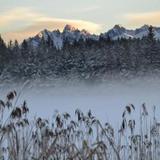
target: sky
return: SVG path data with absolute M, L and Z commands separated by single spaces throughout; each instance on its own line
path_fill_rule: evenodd
M 92 33 L 98 34 L 102 32 L 105 32 L 116 24 L 119 24 L 125 27 L 130 28 L 137 28 L 144 25 L 144 24 L 148 24 L 156 26 L 160 26 L 160 0 L 0 0 L 0 33 L 6 41 L 17 39 L 21 41 L 25 38 L 31 37 L 35 35 L 39 32 L 44 29 L 53 30 L 58 29 L 62 31 L 65 25 L 68 24 L 72 25 L 77 28 L 81 29 L 85 29 Z

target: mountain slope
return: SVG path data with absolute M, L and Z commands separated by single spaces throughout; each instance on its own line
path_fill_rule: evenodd
M 130 39 L 137 38 L 142 39 L 143 37 L 148 35 L 149 31 L 149 25 L 145 25 L 141 27 L 134 30 L 124 28 L 124 27 L 119 25 L 115 25 L 113 28 L 106 32 L 99 35 L 92 34 L 83 29 L 84 30 L 80 30 L 70 25 L 67 25 L 63 28 L 65 29 L 61 32 L 58 30 L 50 31 L 45 29 L 39 33 L 34 37 L 27 39 L 27 42 L 31 44 L 32 46 L 37 47 L 39 46 L 43 39 L 46 42 L 51 43 L 53 46 L 54 47 L 59 50 L 63 48 L 65 42 L 67 42 L 70 44 L 74 44 L 74 42 L 77 42 L 81 40 L 85 41 L 89 39 L 90 40 L 98 41 L 100 37 L 104 38 L 105 39 L 109 38 L 112 40 L 122 39 L 121 38 L 127 39 L 132 38 Z M 160 27 L 153 27 L 154 34 L 156 39 L 160 40 Z
M 123 38 L 127 39 L 132 38 L 138 38 L 142 39 L 143 37 L 148 35 L 149 31 L 149 27 L 150 27 L 149 25 L 145 25 L 141 27 L 134 30 L 127 29 L 119 25 L 115 25 L 114 27 L 107 32 L 100 35 L 104 38 L 108 38 L 108 37 L 112 39 L 113 40 L 115 40 Z M 153 27 L 154 34 L 156 39 L 160 39 L 160 28 L 158 27 Z
M 70 25 L 66 25 L 64 28 L 63 32 L 58 31 L 60 30 L 55 30 L 51 32 L 51 31 L 46 30 L 46 29 L 37 34 L 35 37 L 30 38 L 27 40 L 28 42 L 29 43 L 35 47 L 37 47 L 41 42 L 43 40 L 47 42 L 47 41 L 51 41 L 53 45 L 56 49 L 61 49 L 66 41 L 70 43 L 71 44 L 75 43 L 73 42 L 78 42 L 80 40 L 86 41 L 87 39 L 98 40 L 99 40 L 99 36 L 92 34 L 91 34 L 85 30 L 81 30 L 77 29 Z

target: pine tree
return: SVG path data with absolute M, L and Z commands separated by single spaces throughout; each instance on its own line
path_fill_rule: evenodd
M 8 51 L 5 43 L 0 34 L 0 75 L 1 75 L 6 65 L 7 64 L 8 64 L 10 60 L 9 57 Z
M 153 26 L 149 26 L 148 31 L 149 32 L 148 35 L 148 40 L 152 41 L 150 42 L 154 41 L 154 31 Z

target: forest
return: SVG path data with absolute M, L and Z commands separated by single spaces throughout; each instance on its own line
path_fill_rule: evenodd
M 19 44 L 16 40 L 14 41 L 10 41 L 7 45 L 4 41 L 0 36 L 0 77 L 1 81 L 9 81 L 16 82 L 20 81 L 41 79 L 44 80 L 51 80 L 59 78 L 66 79 L 92 80 L 99 80 L 106 79 L 112 77 L 118 77 L 126 78 L 139 77 L 147 75 L 159 75 L 160 67 L 160 41 L 155 39 L 154 40 L 154 35 L 153 28 L 149 26 L 149 34 L 141 39 L 125 39 L 111 40 L 110 37 L 104 38 L 100 36 L 98 41 L 89 39 L 85 41 L 82 39 L 71 44 L 66 41 L 62 49 L 57 49 L 52 45 L 52 41 L 48 38 L 47 42 L 43 37 L 39 46 L 35 48 L 26 40 Z

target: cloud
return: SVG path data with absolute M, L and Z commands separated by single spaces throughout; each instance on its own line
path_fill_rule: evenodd
M 160 25 L 160 11 L 153 11 L 155 12 L 151 12 L 137 13 L 130 13 L 123 16 L 123 19 L 124 17 L 126 21 L 127 19 L 127 25 L 133 27 L 137 26 L 138 24 L 138 26 L 146 24 L 155 25 L 155 26 Z
M 36 29 L 40 27 L 48 26 L 48 28 L 53 29 L 57 29 L 57 28 L 61 30 L 63 29 L 66 24 L 68 24 L 72 25 L 76 28 L 83 29 L 85 29 L 91 32 L 97 32 L 101 29 L 100 25 L 89 21 L 79 20 L 66 19 L 54 18 L 42 17 L 40 18 L 36 21 L 35 25 L 32 26 L 33 29 Z
M 31 9 L 27 8 L 15 8 L 15 9 L 1 13 L 0 18 L 0 30 L 1 32 L 5 32 L 7 30 L 14 30 L 16 26 L 16 28 L 18 28 L 23 26 L 24 25 L 29 25 L 33 23 L 35 19 L 40 18 L 42 15 L 39 14 L 31 11 Z
M 78 8 L 75 9 L 74 7 L 71 11 L 70 9 L 70 13 L 84 13 L 85 11 L 85 13 L 97 11 L 97 10 L 101 9 L 101 7 L 96 5 L 97 6 L 90 6 L 76 9 Z
M 72 25 L 77 28 L 81 29 L 85 29 L 92 33 L 96 33 L 100 31 L 101 29 L 101 25 L 88 21 L 71 19 L 67 19 L 48 17 L 38 13 L 33 12 L 31 9 L 22 8 L 18 8 L 1 15 L 0 16 L 0 32 L 2 32 L 2 37 L 3 35 L 4 39 L 8 41 L 10 39 L 17 39 L 20 41 L 21 41 L 25 38 L 33 36 L 43 29 L 48 29 L 50 30 L 59 29 L 62 31 L 65 25 L 68 24 Z

